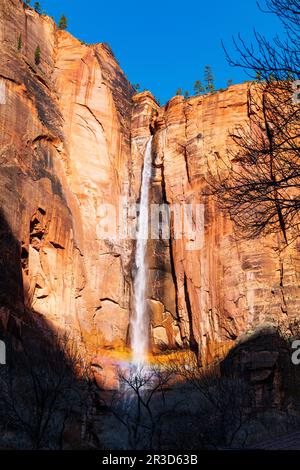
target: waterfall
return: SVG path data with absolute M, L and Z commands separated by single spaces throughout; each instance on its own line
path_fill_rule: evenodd
M 134 314 L 131 323 L 131 332 L 132 338 L 131 343 L 133 355 L 133 362 L 138 365 L 144 364 L 148 348 L 149 323 L 147 318 L 146 303 L 146 288 L 147 276 L 146 255 L 148 236 L 149 199 L 149 188 L 151 179 L 152 165 L 152 136 L 147 143 L 145 151 L 141 186 L 140 205 L 138 222 L 136 252 L 135 257 L 136 273 L 134 281 Z

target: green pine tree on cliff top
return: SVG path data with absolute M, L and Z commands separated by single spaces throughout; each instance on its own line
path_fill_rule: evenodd
M 68 23 L 67 19 L 65 15 L 62 15 L 59 21 L 58 27 L 62 30 L 66 30 L 68 25 Z

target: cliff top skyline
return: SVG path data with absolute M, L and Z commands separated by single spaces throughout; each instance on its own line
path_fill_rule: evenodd
M 45 13 L 59 21 L 61 14 L 65 14 L 68 20 L 68 31 L 76 37 L 87 43 L 105 42 L 109 44 L 131 83 L 140 85 L 140 90 L 149 89 L 163 105 L 173 96 L 179 88 L 193 95 L 193 86 L 196 80 L 203 80 L 205 65 L 211 65 L 217 89 L 226 87 L 228 79 L 235 83 L 240 83 L 248 79 L 242 69 L 233 68 L 228 65 L 221 43 L 222 40 L 230 53 L 235 54 L 231 37 L 240 34 L 248 43 L 254 38 L 254 28 L 270 39 L 281 31 L 281 25 L 275 16 L 260 11 L 255 0 L 244 2 L 229 0 L 225 3 L 221 0 L 216 0 L 212 3 L 202 1 L 190 0 L 183 6 L 177 2 L 155 0 L 148 4 L 134 0 L 130 4 L 117 0 L 113 3 L 103 3 L 93 0 L 84 5 L 78 0 L 41 0 L 40 4 Z M 31 0 L 31 7 L 35 3 Z

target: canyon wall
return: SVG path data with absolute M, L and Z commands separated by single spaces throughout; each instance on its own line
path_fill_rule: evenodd
M 26 313 L 30 311 L 54 328 L 63 328 L 72 333 L 90 352 L 95 352 L 100 343 L 104 347 L 112 345 L 123 347 L 126 343 L 128 331 L 131 281 L 130 260 L 132 251 L 131 242 L 100 237 L 97 230 L 102 217 L 103 204 L 117 203 L 120 194 L 130 198 L 131 188 L 130 125 L 132 88 L 121 70 L 108 46 L 102 44 L 86 46 L 66 32 L 60 31 L 49 17 L 40 15 L 17 0 L 4 0 L 0 7 L 1 88 L 6 93 L 0 108 L 0 162 L 2 226 L 1 235 L 1 303 L 3 314 L 7 321 L 8 310 L 20 326 L 26 319 Z M 41 51 L 39 65 L 35 63 L 35 52 L 38 45 Z
M 135 223 L 135 215 L 126 212 L 132 203 L 138 202 L 145 145 L 153 133 L 153 175 L 150 201 L 160 204 L 202 204 L 204 208 L 203 246 L 188 250 L 186 240 L 180 239 L 151 240 L 148 246 L 149 279 L 147 293 L 153 351 L 186 347 L 194 350 L 204 364 L 223 354 L 243 335 L 262 325 L 281 322 L 297 315 L 299 307 L 299 250 L 293 244 L 281 252 L 277 238 L 272 236 L 254 240 L 242 240 L 236 237 L 233 225 L 211 196 L 207 196 L 207 180 L 221 170 L 232 144 L 228 131 L 248 119 L 249 107 L 248 84 L 232 86 L 227 90 L 187 99 L 177 95 L 161 109 L 150 92 L 136 94 L 106 44 L 85 45 L 66 32 L 58 30 L 53 21 L 25 6 L 21 0 L 2 0 L 0 8 L 0 87 L 5 93 L 0 105 L 0 179 L 1 183 L 0 280 L 1 319 L 4 325 L 11 316 L 19 329 L 29 313 L 53 328 L 70 331 L 89 355 L 94 355 L 104 348 L 124 349 L 129 343 L 130 333 L 129 322 L 132 309 L 132 282 L 135 243 L 131 239 L 114 237 L 111 230 L 115 222 L 105 214 L 105 205 L 119 211 L 120 197 L 125 201 L 125 217 Z M 39 65 L 34 60 L 37 46 L 41 49 Z M 109 226 L 110 236 L 103 236 L 106 222 Z
M 272 235 L 249 240 L 238 236 L 228 216 L 221 211 L 215 197 L 209 195 L 211 178 L 230 168 L 233 148 L 233 142 L 229 135 L 236 127 L 247 123 L 251 109 L 251 96 L 249 84 L 245 83 L 214 94 L 186 99 L 181 96 L 176 96 L 160 109 L 149 92 L 134 96 L 135 107 L 133 113 L 134 134 L 132 139 L 148 139 L 150 132 L 154 132 L 154 160 L 152 202 L 167 203 L 170 208 L 186 204 L 200 204 L 203 208 L 203 238 L 199 246 L 189 245 L 190 240 L 185 237 L 176 238 L 173 230 L 170 241 L 149 242 L 151 251 L 150 260 L 149 311 L 154 329 L 154 339 L 169 347 L 187 345 L 196 352 L 200 361 L 204 364 L 221 357 L 242 337 L 246 337 L 258 329 L 271 325 L 287 324 L 297 317 L 299 308 L 299 248 L 295 242 L 282 249 L 280 238 Z M 156 326 L 160 334 L 155 334 Z
M 192 98 L 187 101 L 180 97 L 173 98 L 159 113 L 156 123 L 156 158 L 163 166 L 165 192 L 167 203 L 199 203 L 204 205 L 204 230 L 203 243 L 199 249 L 188 250 L 185 240 L 173 240 L 171 254 L 174 265 L 178 310 L 178 315 L 182 325 L 183 334 L 204 362 L 209 362 L 217 356 L 222 356 L 242 334 L 249 334 L 259 327 L 290 321 L 298 315 L 299 303 L 299 247 L 294 243 L 283 249 L 278 236 L 265 236 L 252 240 L 238 237 L 228 216 L 221 211 L 215 198 L 207 195 L 211 192 L 210 180 L 231 165 L 233 142 L 228 133 L 246 122 L 251 111 L 251 92 L 248 84 L 241 84 L 208 96 Z

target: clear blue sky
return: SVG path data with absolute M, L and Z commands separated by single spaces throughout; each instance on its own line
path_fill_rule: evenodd
M 178 87 L 192 91 L 195 80 L 203 78 L 203 67 L 209 63 L 213 69 L 217 87 L 225 87 L 228 79 L 233 79 L 234 83 L 241 83 L 247 78 L 241 70 L 228 67 L 221 45 L 221 39 L 233 51 L 231 36 L 240 32 L 247 41 L 252 41 L 254 27 L 271 38 L 280 28 L 279 22 L 273 15 L 261 13 L 256 4 L 256 0 L 190 0 L 179 2 L 175 0 L 153 0 L 149 1 L 121 0 L 40 0 L 43 9 L 50 15 L 58 19 L 63 12 L 67 16 L 69 23 L 68 30 L 75 36 L 88 43 L 103 42 L 109 43 L 122 68 L 132 83 L 140 83 L 142 89 L 149 89 L 163 103 L 175 94 Z

